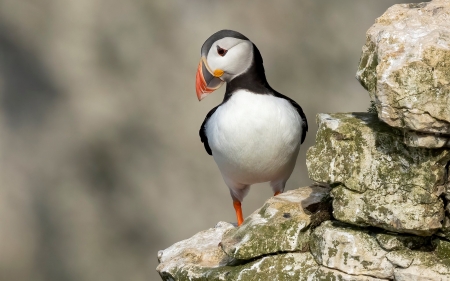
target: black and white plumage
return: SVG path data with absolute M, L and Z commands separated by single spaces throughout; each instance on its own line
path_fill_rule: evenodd
M 256 183 L 269 182 L 275 194 L 283 192 L 286 184 L 294 168 L 299 149 L 305 138 L 308 127 L 306 117 L 302 109 L 296 102 L 272 89 L 266 80 L 262 57 L 258 49 L 248 38 L 237 32 L 229 30 L 222 30 L 212 35 L 202 46 L 202 58 L 199 65 L 196 82 L 197 95 L 200 100 L 210 93 L 219 88 L 223 83 L 227 83 L 223 102 L 208 113 L 200 129 L 200 137 L 208 154 L 212 155 L 229 189 L 234 202 L 239 225 L 242 221 L 242 213 L 240 218 L 238 212 L 242 212 L 240 208 L 240 203 L 248 192 L 251 185 Z M 239 204 L 239 211 L 235 205 Z

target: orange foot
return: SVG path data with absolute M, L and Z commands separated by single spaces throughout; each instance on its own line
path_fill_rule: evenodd
M 274 193 L 274 196 L 276 196 L 282 193 L 278 191 Z
M 243 217 L 241 205 L 241 202 L 237 201 L 233 201 L 233 204 L 236 214 L 238 226 L 240 226 L 243 222 Z

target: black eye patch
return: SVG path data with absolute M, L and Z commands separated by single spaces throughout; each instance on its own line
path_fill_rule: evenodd
M 221 57 L 225 56 L 228 51 L 229 50 L 224 49 L 217 45 L 217 53 L 221 56 L 223 56 Z

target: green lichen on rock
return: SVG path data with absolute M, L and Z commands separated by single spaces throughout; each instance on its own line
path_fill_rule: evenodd
M 437 256 L 435 252 L 415 251 L 407 249 L 396 251 L 390 252 L 386 257 L 396 266 L 394 270 L 394 280 L 406 281 L 409 280 L 432 281 L 439 280 L 446 281 L 450 281 L 450 267 L 448 262 Z
M 450 1 L 435 0 L 420 8 L 411 8 L 406 5 L 395 5 L 386 11 L 366 33 L 366 43 L 363 47 L 360 62 L 356 76 L 362 85 L 368 90 L 371 100 L 375 103 L 379 118 L 391 126 L 408 130 L 430 133 L 450 134 L 450 35 L 449 31 L 450 25 L 448 18 L 450 11 Z M 435 144 L 431 141 L 411 142 L 412 145 L 428 147 Z
M 157 269 L 163 281 L 252 281 L 263 280 L 286 281 L 308 280 L 313 281 L 325 280 L 346 281 L 378 281 L 385 280 L 364 275 L 350 274 L 322 266 L 317 264 L 310 252 L 301 252 L 279 253 L 264 256 L 248 260 L 242 260 L 240 264 L 230 265 L 231 257 L 227 256 L 221 249 L 217 242 L 222 240 L 224 232 L 234 227 L 230 223 L 220 222 L 216 227 L 201 232 L 188 239 L 181 241 L 158 253 L 158 259 L 160 263 Z
M 443 202 L 439 197 L 444 189 L 446 171 L 445 167 L 450 158 L 450 151 L 445 149 L 430 149 L 409 147 L 404 144 L 402 132 L 387 125 L 379 120 L 376 115 L 368 113 L 341 113 L 337 114 L 318 114 L 317 119 L 319 127 L 316 138 L 316 144 L 307 151 L 307 165 L 310 178 L 315 181 L 329 184 L 336 187 L 332 190 L 333 202 L 333 214 L 336 219 L 361 226 L 374 226 L 398 232 L 422 235 L 431 235 L 439 229 L 444 216 Z
M 355 192 L 346 188 L 342 184 L 332 190 L 332 195 L 334 196 L 333 207 L 333 214 L 335 218 L 345 222 L 361 226 L 374 226 L 402 233 L 410 233 L 424 236 L 428 236 L 440 229 L 443 215 L 443 205 L 440 198 L 435 197 L 437 201 L 421 205 L 420 200 L 410 200 L 408 192 L 400 190 L 393 194 L 386 193 L 381 194 L 373 190 L 369 190 L 363 193 Z
M 268 256 L 240 266 L 230 267 L 225 267 L 211 270 L 207 275 L 207 279 L 199 279 L 203 281 L 222 281 L 233 280 L 237 281 L 262 280 L 277 280 L 281 281 L 296 280 L 306 280 L 308 276 L 312 276 L 317 271 L 318 267 L 311 255 L 308 253 L 289 253 L 272 256 Z
M 425 237 L 410 235 L 399 234 L 393 233 L 377 233 L 375 237 L 380 246 L 385 250 L 389 251 L 405 249 L 422 249 L 427 250 L 431 248 L 431 241 L 430 237 Z
M 331 202 L 323 199 L 329 195 L 330 188 L 318 186 L 310 186 L 301 188 L 284 193 L 270 199 L 259 209 L 249 216 L 240 227 L 230 229 L 225 233 L 221 242 L 222 249 L 230 256 L 238 260 L 247 260 L 264 255 L 278 252 L 297 251 L 308 251 L 309 236 L 312 228 L 318 225 L 323 221 L 331 218 Z
M 311 252 L 318 264 L 341 271 L 357 275 L 362 275 L 373 276 L 379 278 L 388 278 L 392 277 L 394 268 L 385 256 L 388 252 L 381 248 L 376 239 L 365 230 L 357 228 L 334 221 L 326 221 L 316 228 L 311 236 L 310 245 Z
M 374 105 L 376 105 L 375 101 L 374 101 L 377 83 L 377 75 L 376 68 L 378 64 L 378 57 L 376 45 L 368 35 L 366 38 L 366 43 L 363 47 L 358 69 L 356 76 L 357 79 L 361 84 L 369 93 Z
M 304 253 L 288 253 L 268 256 L 237 266 L 224 266 L 209 268 L 202 268 L 191 265 L 182 267 L 173 275 L 161 275 L 163 280 L 168 281 L 258 281 L 262 280 L 279 281 L 296 281 L 300 280 L 319 281 L 379 281 L 386 280 L 367 276 L 351 275 L 321 266 L 316 263 L 313 257 L 308 251 Z
M 450 264 L 450 241 L 449 241 L 442 239 L 437 238 L 433 240 L 433 244 L 435 247 L 435 252 L 437 256 L 441 259 L 446 260 L 446 262 Z
M 411 147 L 415 147 L 438 148 L 450 148 L 450 139 L 448 135 L 434 134 L 428 134 L 414 131 L 404 130 L 404 143 Z
M 368 113 L 377 114 L 378 114 L 378 109 L 377 111 L 376 105 L 374 101 L 370 101 L 370 105 L 368 109 L 367 110 Z

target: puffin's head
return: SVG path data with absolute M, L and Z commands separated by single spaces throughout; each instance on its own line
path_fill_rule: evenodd
M 196 91 L 199 101 L 214 91 L 221 87 L 224 82 L 229 82 L 249 69 L 253 60 L 253 43 L 247 37 L 235 31 L 229 30 L 221 30 L 209 37 L 204 43 L 201 49 L 201 57 L 196 76 Z

